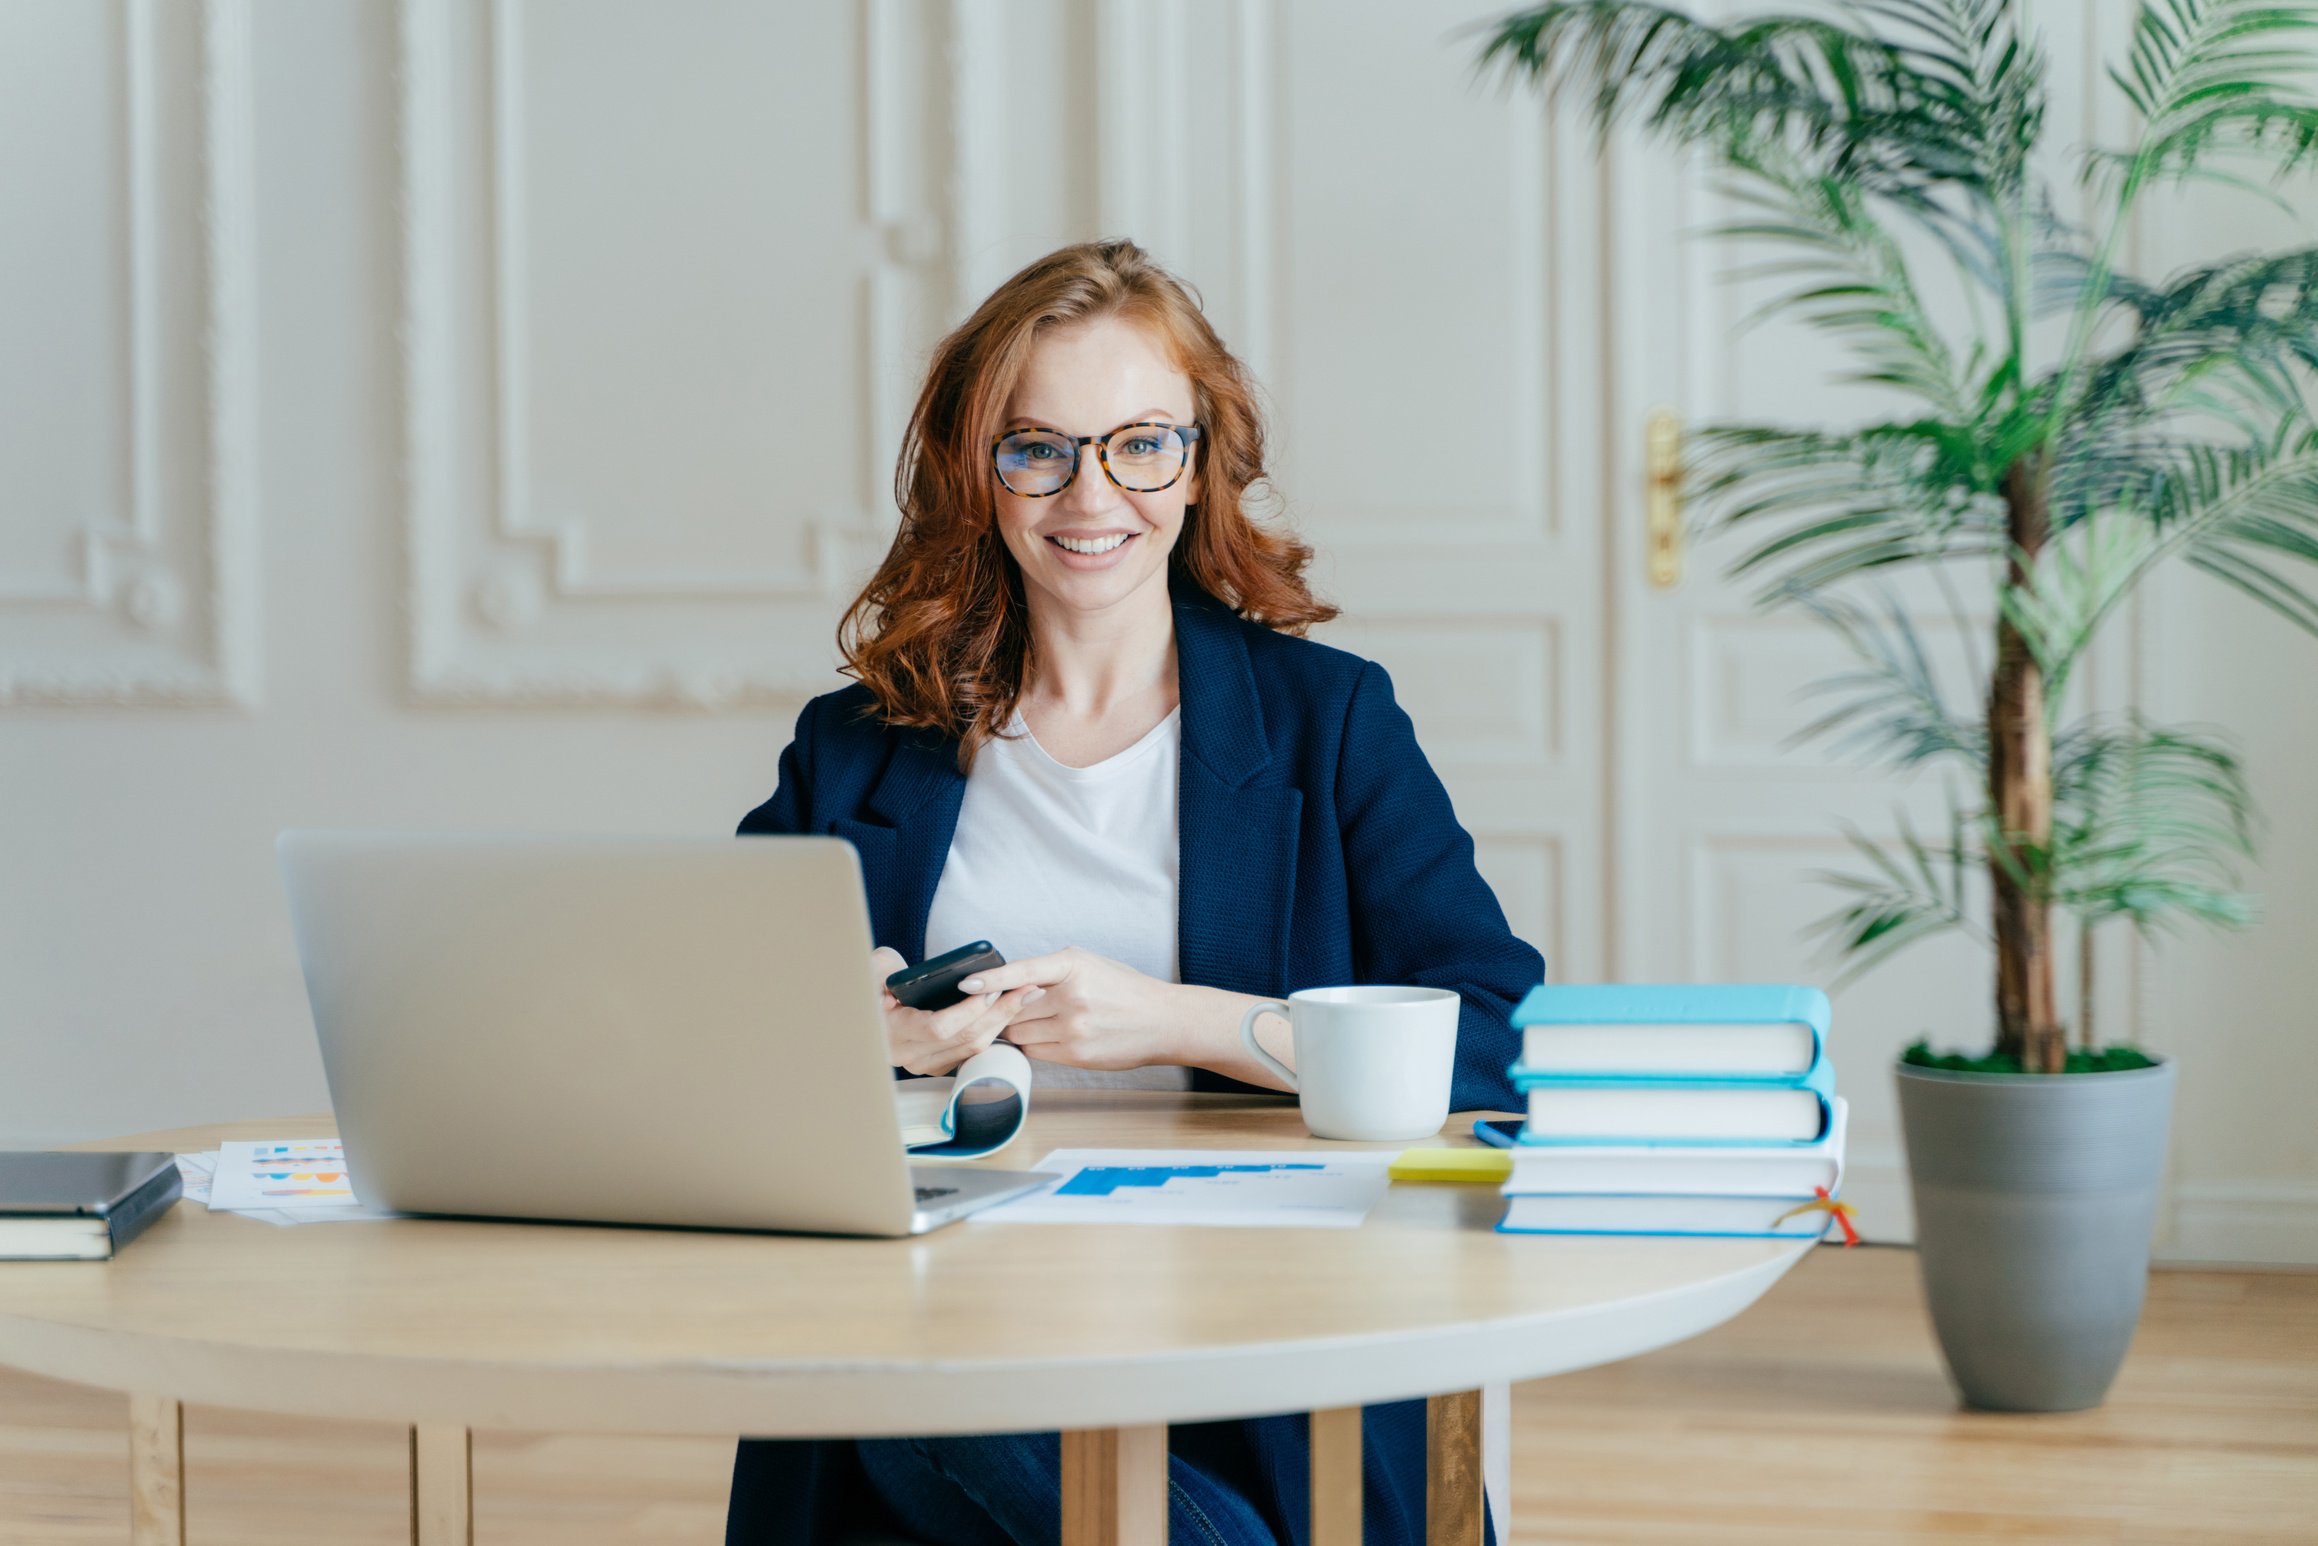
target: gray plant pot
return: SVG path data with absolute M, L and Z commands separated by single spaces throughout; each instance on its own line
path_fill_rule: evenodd
M 2052 1076 L 1985 1075 L 1896 1067 L 1924 1290 L 1950 1374 L 1970 1407 L 2005 1411 L 2067 1411 L 2099 1405 L 2124 1358 L 2142 1306 L 2174 1084 L 2173 1065 L 2140 1070 Z

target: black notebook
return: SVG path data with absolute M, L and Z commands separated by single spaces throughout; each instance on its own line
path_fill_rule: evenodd
M 0 1152 L 0 1260 L 100 1260 L 109 1258 L 169 1207 L 181 1193 L 182 1179 L 173 1155 L 165 1152 Z

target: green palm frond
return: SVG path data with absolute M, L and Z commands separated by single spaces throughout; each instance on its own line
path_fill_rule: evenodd
M 2031 319 L 2063 314 L 2084 306 L 2102 307 L 2122 303 L 2139 289 L 2137 280 L 2097 269 L 2086 233 L 2062 219 L 2047 196 L 2031 212 L 2030 291 L 2029 312 Z M 2001 286 L 1987 279 L 1983 286 L 1994 292 Z
M 2041 55 L 2033 40 L 2019 35 L 2010 0 L 1850 0 L 1849 10 L 1896 27 L 1902 56 L 1919 75 L 1947 87 L 1949 102 L 1964 105 L 1959 123 L 1980 188 L 1996 198 L 2027 183 L 2028 158 L 2041 129 L 2043 106 Z
M 1944 59 L 1928 48 L 1911 50 L 1821 17 L 1775 14 L 1718 27 L 1651 0 L 1558 0 L 1492 22 L 1479 63 L 1529 77 L 1556 103 L 1582 93 L 1601 132 L 1630 119 L 1661 138 L 1737 151 L 1775 142 L 1872 191 L 1904 196 L 1940 186 L 1979 185 L 2005 172 L 1980 160 L 1992 136 L 1970 88 L 1978 56 Z
M 2045 676 L 2047 716 L 2059 716 L 2072 670 L 2112 611 L 2127 597 L 2165 550 L 2161 537 L 2145 523 L 2123 518 L 2084 519 L 2059 532 L 2033 568 L 2028 585 L 2001 587 L 1997 605 L 2021 634 Z
M 2132 151 L 2095 156 L 2092 167 L 2120 178 L 2126 203 L 2143 184 L 2195 175 L 2217 151 L 2259 151 L 2280 177 L 2318 155 L 2318 105 L 2297 96 L 2300 80 L 2318 59 L 2309 46 L 2318 33 L 2318 7 L 2307 0 L 2143 0 L 2127 65 L 2108 73 L 2142 117 L 2143 133 Z
M 1824 271 L 1779 304 L 1843 334 L 1868 356 L 1859 379 L 1900 387 L 1959 423 L 2034 395 L 2020 358 L 2028 318 L 2040 310 L 2096 305 L 2107 293 L 2105 260 L 2086 258 L 2028 175 L 2028 154 L 2043 125 L 2043 57 L 2007 0 L 1855 0 L 1843 9 L 1857 27 L 1816 16 L 1769 15 L 1715 26 L 1655 0 L 1558 0 L 1493 22 L 1479 63 L 1531 77 L 1553 101 L 1584 94 L 1600 132 L 1627 120 L 1664 139 L 1710 149 L 1725 168 L 1755 182 L 1753 215 L 1725 231 L 1788 240 L 1800 255 L 1796 267 Z M 1967 279 L 1966 293 L 1994 293 L 2007 320 L 2007 350 L 1991 356 L 1976 347 L 1958 357 L 1921 306 L 1920 289 L 1883 225 L 1894 214 L 1931 233 Z M 2044 400 L 1986 441 L 1998 451 L 2042 436 Z M 1893 337 L 1883 344 L 1866 341 L 1879 322 Z
M 1859 759 L 1867 765 L 1907 770 L 1943 760 L 1961 763 L 1977 785 L 1985 779 L 1987 752 L 1985 727 L 1974 718 L 1952 714 L 1939 675 L 1903 602 L 1887 594 L 1877 612 L 1823 593 L 1800 593 L 1793 601 L 1815 615 L 1850 649 L 1859 667 L 1810 683 L 1805 693 L 1834 703 L 1788 739 L 1791 746 L 1824 739 L 1835 753 Z
M 1928 560 L 1999 556 L 2004 552 L 2001 508 L 1988 484 L 1991 475 L 1970 433 L 1935 419 L 1841 432 L 1794 430 L 1755 425 L 1712 425 L 1695 434 L 1685 480 L 1701 516 L 1709 525 L 1742 529 L 1756 541 L 1732 566 L 1733 574 L 1761 573 L 1770 581 L 1764 596 L 1797 596 L 1884 566 Z
M 2190 565 L 2252 597 L 2306 631 L 2318 635 L 2318 597 L 2272 562 L 2278 557 L 2318 564 L 2318 428 L 2307 417 L 2285 421 L 2270 441 L 2231 449 L 2195 447 L 2149 491 L 2150 518 L 2163 534 L 2165 550 L 2180 549 Z
M 2079 726 L 2055 740 L 2053 780 L 2055 820 L 2052 844 L 2012 854 L 1994 842 L 1986 810 L 1950 798 L 1949 830 L 1942 841 L 1926 840 L 1902 813 L 1894 840 L 1879 842 L 1846 825 L 1844 835 L 1863 864 L 1861 870 L 1821 872 L 1816 878 L 1849 894 L 1845 901 L 1810 925 L 1810 931 L 1848 961 L 1840 981 L 1849 981 L 1900 949 L 1937 934 L 1959 930 L 1985 941 L 1988 929 L 1975 914 L 1967 880 L 1991 863 L 2001 864 L 2038 895 L 2074 913 L 2087 928 L 2121 917 L 2147 933 L 2189 922 L 2241 927 L 2254 917 L 2253 903 L 2240 889 L 2235 863 L 2253 854 L 2254 810 L 2241 761 L 2219 740 L 2130 718 L 2119 724 Z
M 2275 384 L 2296 366 L 2318 372 L 2318 246 L 2280 253 L 2244 256 L 2184 271 L 2158 287 L 2119 281 L 2112 291 L 2114 303 L 2135 321 L 2132 339 L 2091 366 L 2076 429 L 2121 415 L 2144 416 L 2164 413 L 2181 405 L 2173 395 L 2217 360 L 2258 372 Z
M 2318 0 L 2141 0 L 2128 70 L 2109 73 L 2143 117 L 2140 138 L 2129 152 L 2093 152 L 2087 160 L 2087 180 L 2111 184 L 2107 229 L 2098 246 L 2083 300 L 2073 318 L 2050 399 L 2055 428 L 2078 411 L 2090 348 L 2113 259 L 2143 190 L 2161 183 L 2208 175 L 2243 184 L 2236 176 L 2217 173 L 2208 163 L 2213 154 L 2233 150 L 2259 154 L 2278 180 L 2318 156 L 2318 104 L 2299 94 L 2298 82 L 2318 61 L 2308 44 L 2318 31 Z
M 2058 529 L 2024 585 L 2001 588 L 1998 605 L 2023 636 L 2047 679 L 2048 711 L 2057 717 L 2070 675 L 2110 616 L 2158 565 L 2174 555 L 2253 596 L 2307 630 L 2318 634 L 2318 598 L 2270 561 L 2277 556 L 2318 564 L 2318 426 L 2300 417 L 2286 419 L 2268 439 L 2232 447 L 2194 440 L 2160 441 L 2105 493 L 2105 503 L 2086 506 Z
M 1850 899 L 1809 925 L 1806 931 L 1847 962 L 1831 986 L 1840 986 L 1873 968 L 1887 957 L 1926 938 L 1959 930 L 1987 943 L 1988 931 L 1970 912 L 1968 879 L 1983 863 L 1976 846 L 1966 838 L 1967 818 L 1952 812 L 1950 832 L 1944 844 L 1924 841 L 1903 812 L 1897 818 L 1897 844 L 1880 843 L 1846 823 L 1844 835 L 1865 867 L 1863 872 L 1821 871 L 1813 878 L 1850 894 Z
M 2220 740 L 2131 720 L 2115 726 L 2084 726 L 2056 739 L 2054 750 L 2053 900 L 2091 925 L 2121 916 L 2145 933 L 2185 919 L 2234 926 L 2252 921 L 2252 904 L 2240 889 L 2234 861 L 2252 857 L 2254 840 L 2252 802 L 2240 759 Z
M 1943 333 L 1930 316 L 1899 246 L 1855 182 L 1811 169 L 1781 149 L 1768 147 L 1734 155 L 1730 162 L 1739 175 L 1726 181 L 1724 193 L 1746 213 L 1714 229 L 1714 235 L 1779 243 L 1796 255 L 1746 271 L 1748 277 L 1775 277 L 1794 286 L 1759 308 L 1742 327 L 1791 313 L 1849 343 L 1863 364 L 1843 380 L 1892 386 L 1924 401 L 1933 410 L 1954 419 L 1970 417 L 1960 367 Z

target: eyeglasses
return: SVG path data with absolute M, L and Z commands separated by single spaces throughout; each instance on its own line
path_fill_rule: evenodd
M 1173 486 L 1187 466 L 1190 447 L 1201 435 L 1200 425 L 1144 421 L 1124 425 L 1102 435 L 1072 437 L 1051 429 L 1030 428 L 1007 431 L 993 441 L 993 466 L 1004 488 L 1022 498 L 1053 497 L 1068 488 L 1078 473 L 1082 447 L 1093 444 L 1104 472 L 1119 489 L 1132 492 L 1158 492 Z

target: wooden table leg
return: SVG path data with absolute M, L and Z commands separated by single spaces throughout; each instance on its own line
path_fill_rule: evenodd
M 186 1546 L 184 1486 L 182 1403 L 172 1399 L 133 1394 L 129 1398 L 130 1454 L 130 1546 Z
M 1061 1546 L 1166 1546 L 1167 1429 L 1163 1424 L 1104 1430 L 1065 1430 L 1061 1435 Z
M 471 1431 L 462 1426 L 415 1425 L 411 1430 L 411 1546 L 473 1546 Z
M 1310 1482 L 1310 1546 L 1360 1546 L 1363 1538 L 1363 1494 L 1362 1411 L 1361 1407 L 1312 1411 L 1309 1416 Z
M 1476 1390 L 1429 1398 L 1427 1408 L 1426 1546 L 1480 1546 L 1484 1539 L 1484 1504 L 1482 1450 L 1482 1395 Z

